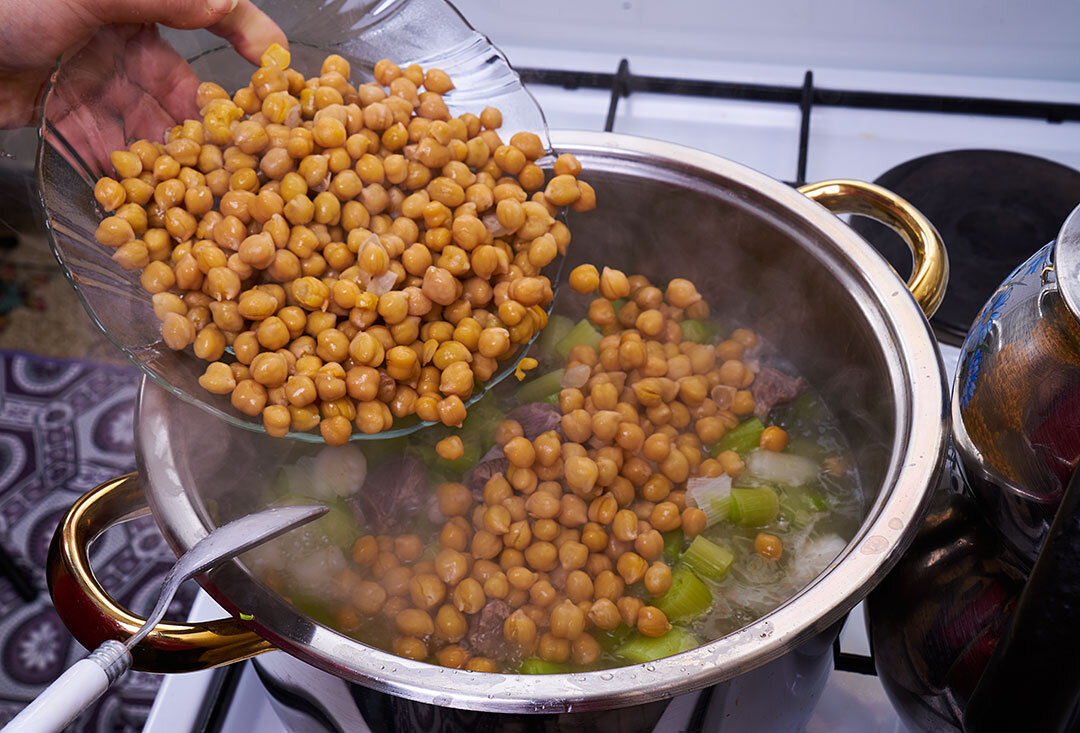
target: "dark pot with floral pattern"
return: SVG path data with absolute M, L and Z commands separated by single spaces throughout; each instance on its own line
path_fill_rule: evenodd
M 1080 208 L 1066 220 L 1056 241 L 1046 245 L 1010 274 L 981 312 L 964 343 L 952 400 L 953 435 L 965 477 L 986 518 L 1026 565 L 1033 563 L 1061 500 L 1065 485 L 1080 461 L 1080 221 Z
M 940 489 L 912 547 L 867 601 L 877 673 L 899 713 L 913 728 L 938 731 L 1031 730 L 1076 730 L 1080 716 L 1080 690 L 1074 681 L 1080 676 L 1080 631 L 1075 623 L 1075 609 L 1080 603 L 1080 434 L 1080 211 L 1077 207 L 1064 224 L 1057 239 L 1037 251 L 1009 275 L 982 310 L 964 342 L 952 394 L 953 479 Z M 1004 720 L 1017 707 L 1027 715 L 1017 727 Z M 1034 711 L 1045 717 L 1034 723 Z

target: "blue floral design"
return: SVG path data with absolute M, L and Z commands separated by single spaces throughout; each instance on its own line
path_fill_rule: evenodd
M 1025 283 L 1025 279 L 1041 271 L 1050 264 L 1054 249 L 1053 241 L 1012 271 L 980 313 L 965 341 L 965 348 L 968 353 L 962 379 L 960 394 L 960 403 L 962 408 L 967 409 L 974 394 L 983 359 L 990 346 L 986 343 L 993 325 L 1000 318 L 1014 287 Z

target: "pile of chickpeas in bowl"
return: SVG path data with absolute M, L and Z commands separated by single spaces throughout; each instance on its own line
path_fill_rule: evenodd
M 266 52 L 249 85 L 232 94 L 210 81 L 199 85 L 196 102 L 203 119 L 188 120 L 166 132 L 164 144 L 141 139 L 109 156 L 116 175 L 99 179 L 93 193 L 106 214 L 95 235 L 124 270 L 141 270 L 140 282 L 151 297 L 165 345 L 210 362 L 198 382 L 210 393 L 229 396 L 234 409 L 261 422 L 272 436 L 318 428 L 327 444 L 344 444 L 355 429 L 368 435 L 392 429 L 396 420 L 411 418 L 459 426 L 472 392 L 545 326 L 554 289 L 543 270 L 567 250 L 571 232 L 557 217 L 562 206 L 585 212 L 595 207 L 594 189 L 577 179 L 582 167 L 571 154 L 555 159 L 550 178 L 537 163 L 547 153 L 538 135 L 518 131 L 505 144 L 498 133 L 502 115 L 494 108 L 452 117 L 442 96 L 454 88 L 446 72 L 379 61 L 371 83 L 350 84 L 350 64 L 337 54 L 325 57 L 318 76 L 308 78 L 290 66 L 289 52 L 275 44 Z
M 605 334 L 595 343 L 571 347 L 557 400 L 558 425 L 529 438 L 520 422 L 509 418 L 499 424 L 494 437 L 509 467 L 489 477 L 478 492 L 452 480 L 435 487 L 438 515 L 437 536 L 365 534 L 354 541 L 350 567 L 337 578 L 344 603 L 335 610 L 335 624 L 353 634 L 390 625 L 392 636 L 372 636 L 399 656 L 475 671 L 568 671 L 559 664 L 585 670 L 627 663 L 602 645 L 603 636 L 625 628 L 657 641 L 674 629 L 660 605 L 673 585 L 674 558 L 665 550 L 665 535 L 680 530 L 679 541 L 689 542 L 706 528 L 707 514 L 687 499 L 686 482 L 693 477 L 738 476 L 745 467 L 739 455 L 728 449 L 711 458 L 707 449 L 754 411 L 755 401 L 748 389 L 756 374 L 742 357 L 759 343 L 754 332 L 740 328 L 719 343 L 687 340 L 679 324 L 686 319 L 707 319 L 709 308 L 690 280 L 674 279 L 662 291 L 645 277 L 585 264 L 570 273 L 569 286 L 581 293 L 601 292 L 589 307 L 589 320 Z M 772 425 L 759 437 L 761 450 L 783 451 L 788 434 Z M 778 539 L 765 534 L 775 542 L 759 541 L 756 551 L 765 558 L 779 558 Z M 493 621 L 498 641 L 486 638 Z M 554 666 L 528 667 L 536 659 Z

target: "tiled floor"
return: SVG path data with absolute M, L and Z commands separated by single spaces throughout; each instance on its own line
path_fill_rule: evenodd
M 22 234 L 14 247 L 0 247 L 0 348 L 28 351 L 46 356 L 84 358 L 100 363 L 126 365 L 130 363 L 105 337 L 89 318 L 72 286 L 64 275 L 43 233 Z

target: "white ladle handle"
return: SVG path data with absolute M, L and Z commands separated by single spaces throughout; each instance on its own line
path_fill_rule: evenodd
M 131 665 L 131 656 L 124 645 L 115 641 L 106 641 L 87 657 L 76 662 L 3 728 L 0 733 L 55 733 L 61 731 L 107 690 Z

